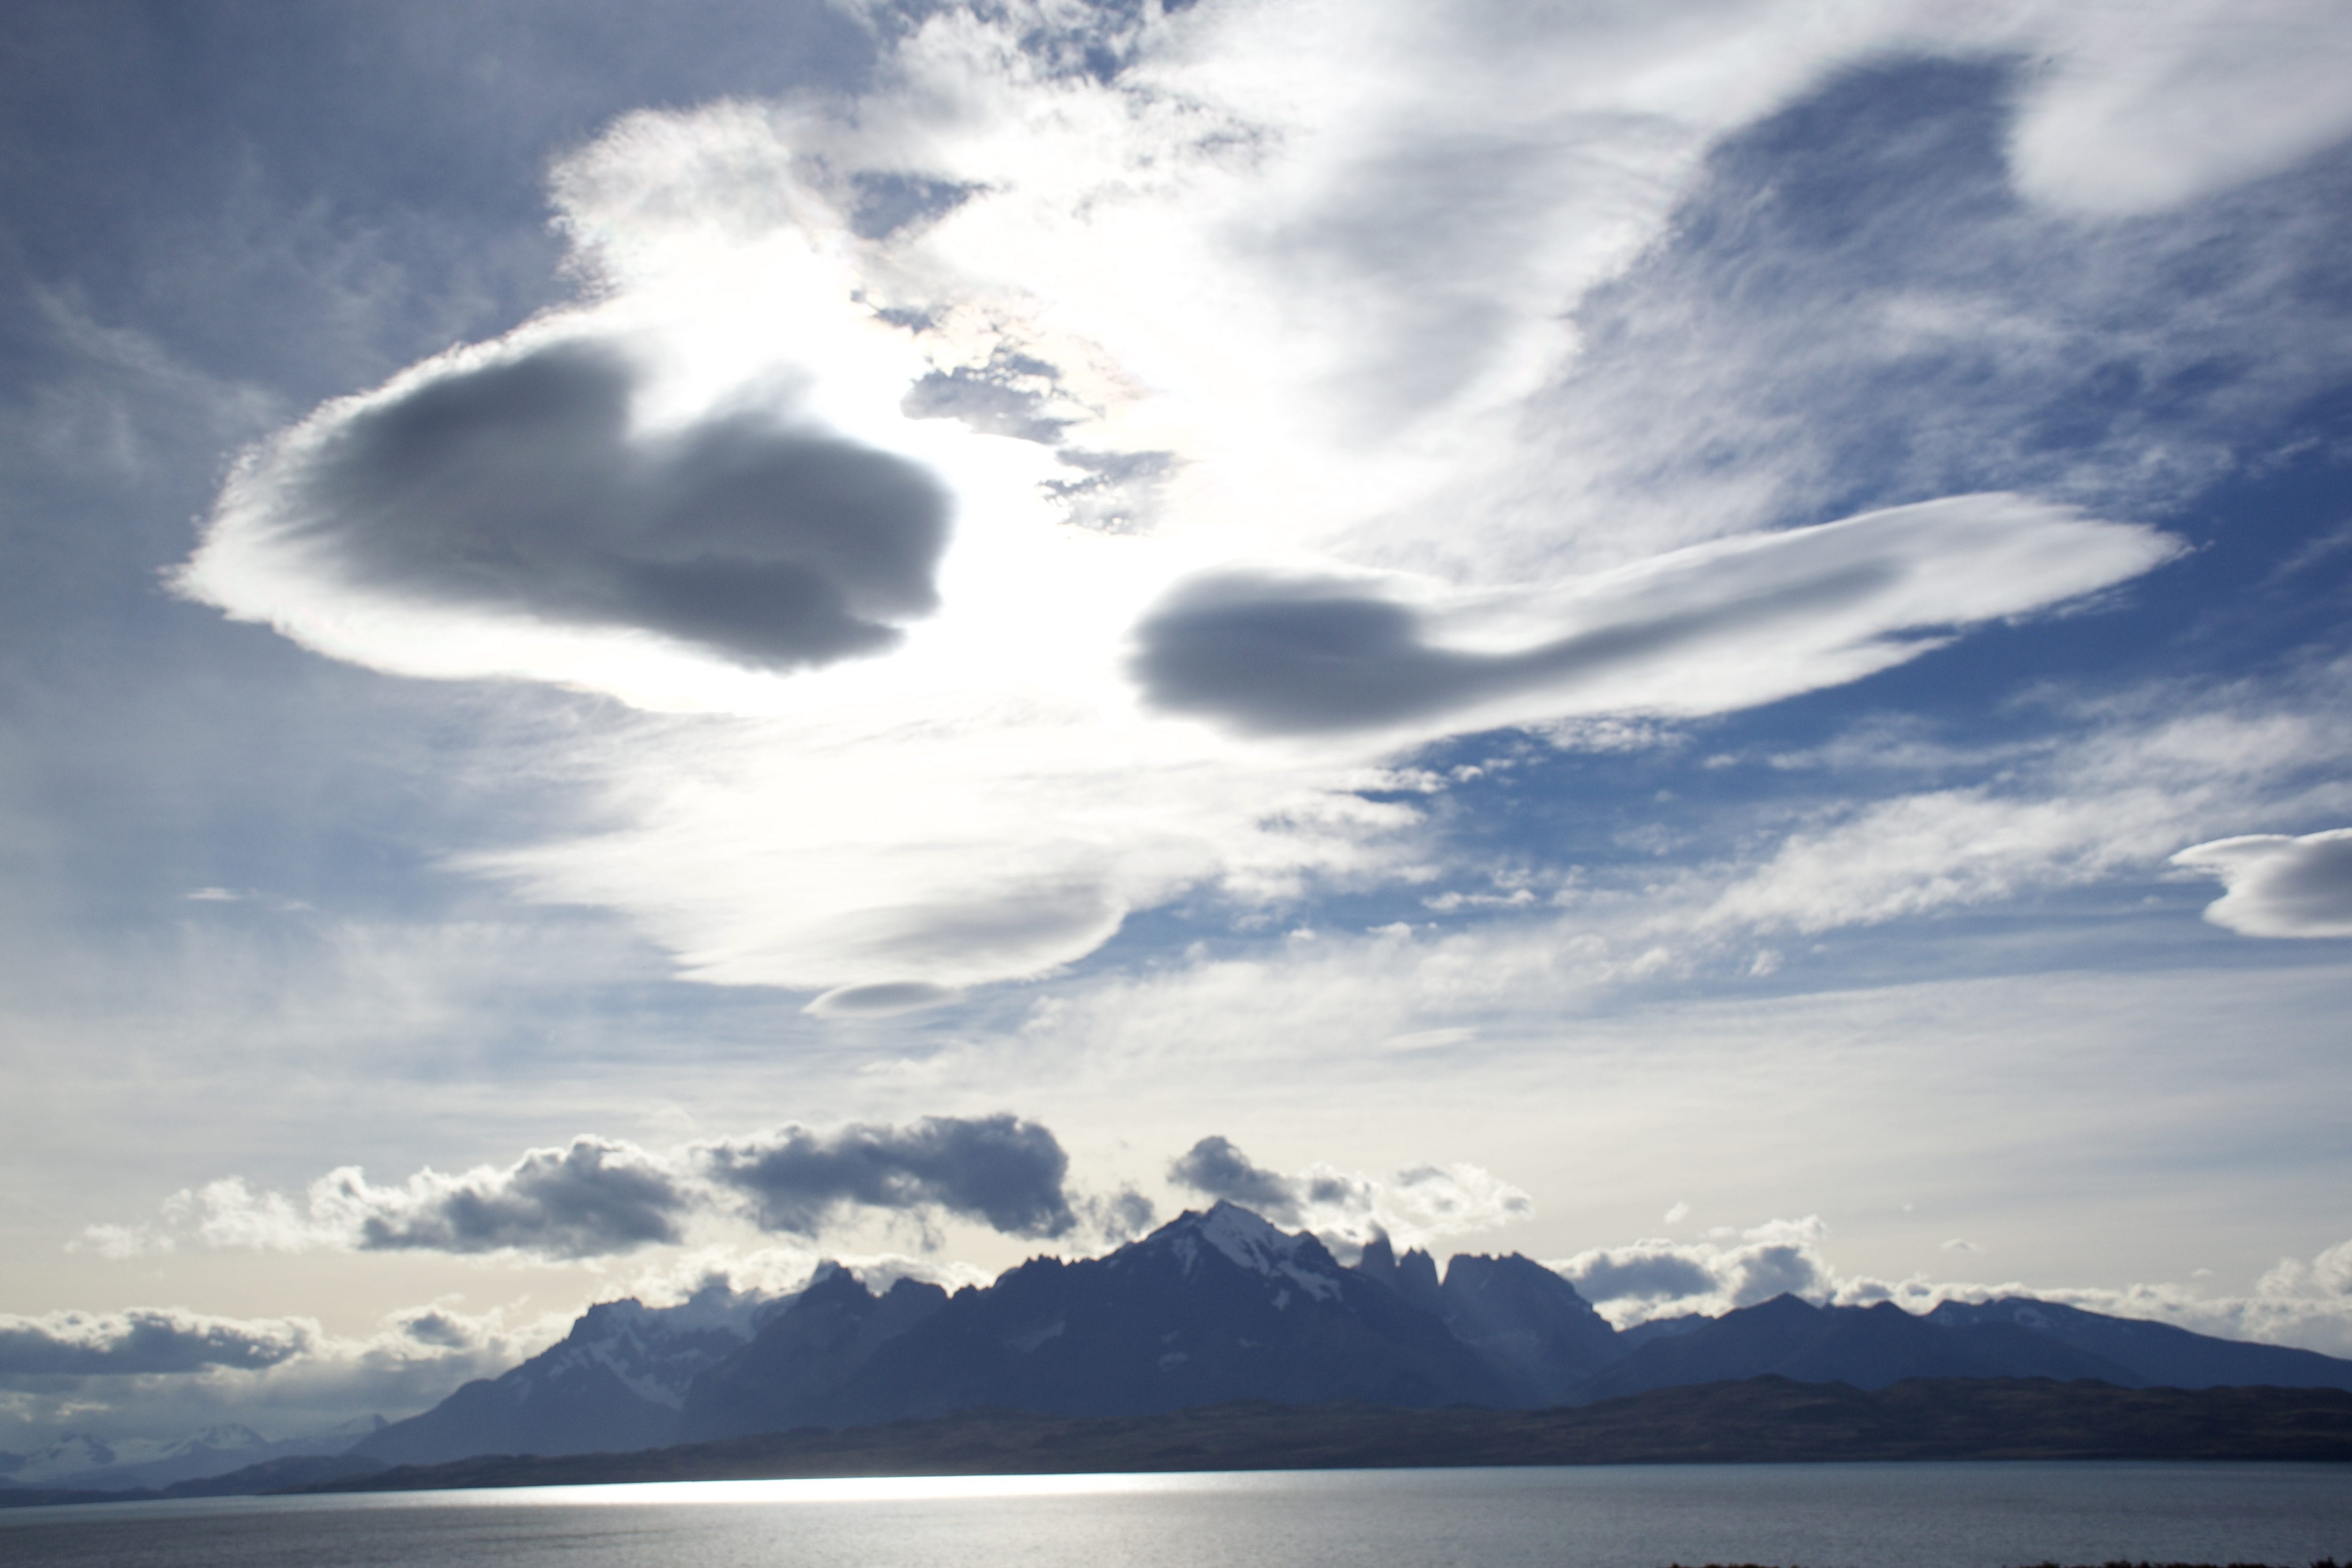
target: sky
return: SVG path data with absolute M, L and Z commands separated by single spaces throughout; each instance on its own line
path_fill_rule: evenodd
M 819 1260 L 969 1283 L 1038 1252 L 1092 1256 L 1219 1196 L 1327 1237 L 1544 1259 L 1621 1323 L 1769 1299 L 1906 1302 L 2011 1291 L 2352 1355 L 2352 21 L 2328 2 L 1360 0 L 474 0 L 384 5 L 27 0 L 0 25 L 0 1450 L 244 1422 L 271 1437 L 421 1407 L 547 1343 L 592 1300 L 793 1288 Z

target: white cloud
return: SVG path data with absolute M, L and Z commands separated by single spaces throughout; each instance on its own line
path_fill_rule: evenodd
M 2295 837 L 2278 835 L 2241 836 L 2191 846 L 2170 858 L 2175 864 L 2221 879 L 2229 890 L 2206 909 L 2207 920 L 2249 935 L 2271 937 L 2352 937 L 2352 829 L 2335 829 Z
M 1130 912 L 1206 884 L 1250 900 L 1399 871 L 1416 812 L 1355 795 L 1362 773 L 1413 742 L 1481 725 L 1618 724 L 1749 706 L 1886 668 L 1965 625 L 2031 612 L 2145 572 L 2171 551 L 2158 534 L 2013 495 L 1965 495 L 1783 532 L 1773 510 L 1652 531 L 1593 494 L 1515 519 L 1486 480 L 1545 457 L 1530 416 L 1579 349 L 1565 311 L 1656 237 L 1713 138 L 1877 49 L 2074 38 L 2063 8 L 2012 7 L 1996 26 L 1902 5 L 1834 21 L 1790 3 L 1506 19 L 1486 8 L 1203 5 L 1133 26 L 1060 10 L 997 20 L 944 8 L 887 44 L 875 88 L 853 106 L 742 104 L 633 115 L 560 167 L 554 192 L 595 299 L 333 405 L 247 457 L 182 581 L 185 591 L 337 657 L 416 677 L 518 676 L 614 693 L 642 710 L 570 745 L 556 766 L 605 787 L 600 830 L 468 858 L 538 899 L 623 910 L 699 980 L 815 990 L 828 1016 L 919 1005 L 991 981 L 1038 976 L 1096 950 Z M 1323 686 L 1224 681 L 1195 657 L 1202 595 L 1237 581 L 1315 585 L 1269 635 L 1311 644 L 1339 599 L 1376 713 L 1341 724 Z M 940 551 L 905 507 L 898 554 L 869 562 L 794 500 L 812 452 L 877 478 L 858 498 L 943 486 L 954 510 Z M 1115 79 L 1058 69 L 1038 40 L 1080 37 L 1130 59 Z M 790 482 L 738 495 L 746 473 Z
M 1823 1301 L 1835 1289 L 1835 1279 L 1819 1245 L 1830 1232 L 1818 1215 L 1795 1220 L 1774 1220 L 1737 1234 L 1736 1238 L 1680 1242 L 1661 1238 L 1590 1249 L 1549 1264 L 1621 1328 L 1653 1319 L 1696 1312 L 1710 1315 L 1756 1304 L 1787 1293 Z
M 2082 737 L 2011 760 L 1994 783 L 1892 797 L 1836 811 L 1822 825 L 1801 826 L 1721 890 L 1697 925 L 1816 932 L 2001 900 L 2027 889 L 2083 885 L 2130 868 L 2151 874 L 2169 859 L 2283 892 L 2219 901 L 2210 918 L 2291 923 L 2289 902 L 2322 931 L 2334 838 L 2227 840 L 2175 853 L 2176 847 L 2262 802 L 2290 816 L 2340 810 L 2352 795 L 2328 773 L 2330 763 L 2352 755 L 2352 731 L 2315 697 L 2336 673 L 2326 669 L 2276 688 L 2227 687 L 2204 692 L 2152 689 L 2084 716 L 2096 726 Z
M 1742 975 L 1810 989 L 1822 981 L 1810 952 L 1774 937 L 1779 967 L 1759 963 L 1759 933 L 1815 934 L 1932 918 L 2009 899 L 2118 879 L 2164 879 L 2171 854 L 2257 811 L 2276 820 L 2341 818 L 2352 797 L 2343 780 L 2352 732 L 2325 698 L 2342 673 L 2331 665 L 2281 680 L 2201 687 L 2162 684 L 2055 713 L 2066 725 L 2000 740 L 1989 751 L 1920 749 L 1906 736 L 1880 737 L 1891 750 L 1878 762 L 1837 747 L 1840 780 L 1865 768 L 1995 771 L 1987 782 L 1853 803 L 1777 805 L 1739 823 L 1720 859 L 1581 868 L 1547 906 L 1458 929 L 1393 924 L 1258 951 L 1196 954 L 1181 968 L 1139 967 L 1062 984 L 1029 1016 L 1030 1038 L 1121 1061 L 1223 1037 L 1235 1017 L 1252 1020 L 1253 1060 L 1349 1060 L 1362 1070 L 1365 1040 L 1486 1061 L 1514 1040 L 1559 1035 L 1559 1022 L 1634 1004 L 1677 982 Z
M 2252 176 L 2273 173 L 2352 133 L 2352 108 L 2334 88 L 2352 68 L 2352 35 L 2329 0 L 2194 1 L 2162 6 L 2071 5 L 2045 12 L 2056 47 L 2026 100 L 2011 147 L 2021 187 L 2038 197 L 2104 216 L 2156 211 Z
M 1280 1226 L 1302 1228 L 1338 1242 L 1360 1245 L 1383 1234 L 1405 1247 L 1424 1244 L 1433 1237 L 1492 1229 L 1531 1215 L 1534 1205 L 1527 1193 L 1476 1165 L 1462 1163 L 1416 1165 L 1383 1179 L 1317 1163 L 1291 1174 L 1257 1166 L 1227 1139 L 1214 1135 L 1202 1139 L 1170 1166 L 1169 1177 L 1177 1186 L 1250 1208 Z

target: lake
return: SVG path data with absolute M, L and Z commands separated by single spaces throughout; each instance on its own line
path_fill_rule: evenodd
M 2284 1464 L 2031 1462 L 2027 1463 L 1673 1466 L 703 1482 L 278 1499 L 234 1499 L 0 1510 L 0 1562 L 131 1568 L 352 1568 L 497 1564 L 499 1568 L 916 1568 L 1011 1563 L 1024 1568 L 1621 1568 L 1739 1562 L 1824 1568 L 1972 1568 L 2130 1560 L 2303 1564 L 2326 1556 L 2352 1563 L 2352 1467 Z

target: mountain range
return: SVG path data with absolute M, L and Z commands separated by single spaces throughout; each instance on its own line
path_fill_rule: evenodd
M 1033 1258 L 985 1286 L 954 1291 L 907 1279 L 877 1294 L 846 1270 L 826 1268 L 798 1296 L 754 1303 L 717 1291 L 693 1311 L 619 1302 L 593 1309 L 553 1350 L 360 1442 L 354 1454 L 397 1464 L 436 1463 L 491 1452 L 565 1455 L 714 1440 L 810 1426 L 845 1428 L 988 1407 L 1072 1417 L 1144 1415 L 1238 1400 L 1433 1408 L 1457 1405 L 1527 1409 L 1579 1405 L 1656 1389 L 1769 1375 L 1873 1390 L 1914 1378 L 2085 1378 L 2124 1388 L 2269 1385 L 2352 1390 L 2352 1363 L 2306 1351 L 2230 1341 L 2028 1299 L 1947 1303 L 1922 1316 L 1889 1303 L 1824 1308 L 1789 1295 L 1728 1312 L 1617 1331 L 1561 1276 L 1522 1256 L 1457 1255 L 1441 1270 L 1431 1255 L 1376 1241 L 1347 1267 L 1310 1233 L 1286 1234 L 1247 1209 L 1223 1202 L 1095 1259 Z
M 1924 1315 L 1894 1305 L 1817 1306 L 1790 1294 L 1720 1315 L 1659 1321 L 1620 1333 L 1561 1276 L 1521 1256 L 1456 1255 L 1441 1272 L 1432 1256 L 1377 1240 L 1345 1266 L 1311 1233 L 1286 1234 L 1249 1210 L 1223 1202 L 1094 1259 L 1032 1258 L 984 1286 L 955 1290 L 905 1279 L 877 1293 L 847 1270 L 827 1266 L 797 1295 L 766 1298 L 715 1285 L 668 1309 L 623 1300 L 591 1308 L 560 1343 L 497 1377 L 468 1384 L 430 1411 L 379 1427 L 346 1448 L 352 1467 L 434 1465 L 482 1455 L 618 1453 L 815 1427 L 839 1429 L 989 1409 L 1068 1418 L 1140 1417 L 1240 1401 L 1435 1409 L 1458 1405 L 1525 1410 L 1581 1405 L 1658 1390 L 1766 1377 L 1874 1391 L 1917 1379 L 2089 1381 L 2126 1389 L 2244 1386 L 2352 1390 L 2352 1362 L 2291 1348 L 2230 1341 L 2025 1298 L 1942 1304 Z M 110 1471 L 73 1476 L 68 1485 L 125 1485 Z

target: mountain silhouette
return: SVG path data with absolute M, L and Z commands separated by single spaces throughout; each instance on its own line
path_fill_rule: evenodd
M 986 1285 L 954 1291 L 907 1279 L 877 1294 L 849 1271 L 827 1265 L 793 1298 L 737 1297 L 718 1288 L 677 1309 L 614 1301 L 590 1309 L 562 1342 L 499 1378 L 468 1384 L 431 1411 L 377 1431 L 351 1452 L 394 1464 L 431 1464 L 490 1453 L 555 1455 L 639 1449 L 814 1427 L 847 1428 L 992 1408 L 1068 1418 L 1140 1417 L 1237 1401 L 1433 1409 L 1456 1405 L 1541 1410 L 1683 1386 L 1767 1377 L 1874 1391 L 1915 1380 L 2084 1379 L 2123 1389 L 2263 1385 L 2352 1390 L 2352 1363 L 2300 1350 L 2229 1341 L 2024 1298 L 1943 1305 L 1922 1316 L 1893 1304 L 1822 1307 L 1789 1294 L 1712 1317 L 1685 1316 L 1619 1333 L 1563 1277 L 1522 1256 L 1457 1255 L 1441 1270 L 1430 1254 L 1376 1239 L 1346 1267 L 1311 1233 L 1288 1234 L 1229 1201 L 1177 1219 L 1096 1259 L 1031 1258 Z

